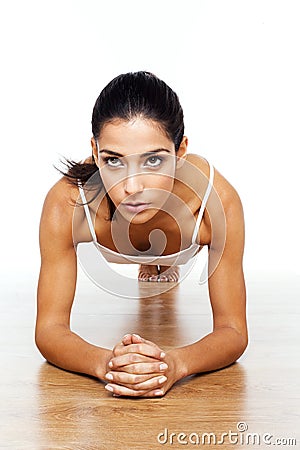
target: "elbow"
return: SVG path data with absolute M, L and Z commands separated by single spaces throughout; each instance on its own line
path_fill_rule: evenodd
M 237 328 L 239 327 L 230 326 L 226 326 L 226 327 L 229 333 L 227 342 L 229 347 L 228 348 L 231 355 L 232 362 L 235 362 L 242 356 L 246 349 L 248 345 L 248 337 L 247 328 L 243 329 Z
M 45 340 L 43 337 L 44 334 L 42 330 L 36 327 L 35 330 L 35 344 L 40 353 L 47 359 L 46 354 L 46 345 Z
M 35 344 L 38 350 L 42 356 L 47 362 L 51 363 L 55 363 L 55 348 L 53 336 L 51 336 L 51 330 L 50 330 L 42 328 L 40 329 L 35 331 Z
M 42 323 L 38 323 L 35 328 L 35 344 L 39 351 L 46 360 L 48 360 L 48 355 L 52 348 L 53 344 L 53 328 L 54 327 L 49 324 Z
M 65 324 L 56 323 L 50 322 L 41 322 L 37 322 L 35 329 L 35 342 L 36 346 L 44 358 L 50 362 L 52 361 L 53 357 L 60 345 L 64 337 L 70 332 L 70 328 Z
M 241 333 L 236 330 L 236 331 L 238 334 L 238 338 L 236 341 L 236 356 L 235 361 L 237 361 L 244 353 L 248 346 L 248 337 L 247 333 Z

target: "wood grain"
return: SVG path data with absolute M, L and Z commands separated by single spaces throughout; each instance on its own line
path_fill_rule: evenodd
M 206 444 L 205 448 L 275 448 L 274 438 L 297 438 L 298 446 L 285 444 L 285 448 L 299 448 L 299 387 L 300 369 L 299 346 L 299 304 L 300 282 L 295 276 L 276 277 L 253 274 L 247 282 L 249 304 L 250 346 L 238 363 L 219 371 L 190 377 L 176 384 L 166 396 L 160 399 L 138 399 L 116 398 L 106 391 L 102 382 L 87 376 L 66 372 L 46 363 L 35 348 L 33 340 L 35 284 L 31 282 L 9 285 L 2 289 L 4 300 L 1 315 L 1 370 L 0 449 L 70 449 L 74 450 L 113 449 L 199 448 L 204 446 L 195 444 L 196 434 L 214 433 L 219 440 L 222 433 L 237 431 L 237 423 L 247 423 L 248 430 L 237 433 L 240 440 L 250 433 L 273 435 L 272 444 L 248 445 L 242 443 Z M 191 343 L 211 330 L 211 316 L 206 287 L 193 282 L 185 282 L 168 292 L 157 296 L 135 300 L 114 298 L 82 279 L 78 287 L 72 320 L 73 329 L 91 342 L 110 348 L 126 332 L 137 332 L 167 348 Z M 178 442 L 179 433 L 186 434 L 186 445 Z M 161 442 L 167 437 L 166 444 L 159 443 L 158 436 L 161 432 Z M 150 282 L 141 289 L 151 289 Z

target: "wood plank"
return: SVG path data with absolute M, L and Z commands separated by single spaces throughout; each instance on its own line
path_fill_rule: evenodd
M 260 440 L 265 432 L 276 438 L 297 438 L 299 447 L 300 394 L 299 389 L 300 369 L 299 346 L 299 278 L 291 276 L 274 277 L 253 275 L 247 281 L 249 304 L 250 345 L 238 363 L 219 371 L 190 377 L 178 383 L 162 399 L 133 399 L 112 397 L 104 388 L 103 383 L 90 377 L 66 372 L 45 362 L 34 346 L 33 339 L 35 285 L 33 281 L 1 289 L 5 296 L 1 314 L 1 366 L 0 449 L 85 449 L 143 449 L 196 447 L 195 439 L 205 433 L 214 433 L 219 440 L 222 433 L 237 432 L 237 423 L 247 423 L 248 430 L 238 432 L 239 444 L 223 443 L 223 448 L 246 448 L 241 439 L 253 439 L 252 433 L 258 433 Z M 110 347 L 126 332 L 133 331 L 156 341 L 164 348 L 187 344 L 209 332 L 212 325 L 206 287 L 194 283 L 185 283 L 159 296 L 137 300 L 114 298 L 83 281 L 77 291 L 72 320 L 73 328 L 91 342 Z M 186 433 L 186 445 L 178 443 L 179 433 Z M 248 445 L 253 448 L 271 448 L 263 442 L 259 445 Z M 209 448 L 221 448 L 220 444 L 205 445 Z M 167 439 L 166 444 L 159 443 L 157 438 L 161 432 L 160 441 Z M 151 289 L 150 282 L 143 289 Z M 293 444 L 284 448 L 297 448 Z

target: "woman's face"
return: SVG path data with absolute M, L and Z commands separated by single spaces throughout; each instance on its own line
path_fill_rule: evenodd
M 176 167 L 176 157 L 174 144 L 164 133 L 155 122 L 140 118 L 128 121 L 118 119 L 104 125 L 97 143 L 92 139 L 93 154 L 106 190 L 116 207 L 118 213 L 131 223 L 139 224 L 144 223 L 151 219 L 162 207 L 172 191 L 174 183 L 174 178 Z

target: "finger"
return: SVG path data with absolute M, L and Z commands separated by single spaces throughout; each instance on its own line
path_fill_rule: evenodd
M 147 341 L 139 335 L 137 334 L 132 334 L 132 343 L 136 343 L 145 342 Z
M 137 334 L 126 333 L 122 338 L 121 342 L 117 343 L 115 347 L 117 347 L 121 345 L 129 345 L 133 343 L 143 342 L 144 340 L 142 337 Z
M 129 385 L 138 384 L 148 380 L 156 376 L 162 375 L 158 373 L 152 374 L 154 373 L 146 374 L 135 374 L 131 373 L 114 371 L 110 371 L 105 374 L 105 377 L 108 383 L 115 383 L 125 385 Z
M 122 340 L 122 344 L 125 345 L 129 345 L 135 343 L 147 342 L 146 341 L 146 340 L 139 335 L 137 334 L 127 334 L 123 336 Z M 150 343 L 150 341 L 147 341 L 148 342 Z M 154 343 L 153 345 L 155 345 Z
M 144 375 L 130 374 L 122 372 L 110 372 L 105 375 L 105 377 L 109 382 L 111 384 L 117 384 L 136 390 L 148 390 L 158 388 L 167 381 L 167 377 L 165 375 L 157 374 L 154 376 L 151 374 Z
M 114 356 L 122 355 L 123 353 L 124 345 L 121 341 L 120 343 L 116 344 L 113 349 L 112 352 Z
M 152 344 L 144 343 L 135 343 L 137 344 L 133 344 L 122 346 L 118 346 L 115 353 L 119 355 L 123 355 L 129 353 L 134 353 L 143 355 L 158 359 L 162 359 L 165 355 L 165 353 L 157 346 Z
M 118 368 L 135 363 L 152 362 L 159 361 L 154 358 L 147 357 L 143 355 L 132 353 L 129 353 L 113 357 L 108 363 L 109 368 L 112 369 L 116 370 Z
M 127 334 L 123 336 L 122 340 L 122 344 L 125 345 L 129 345 L 133 343 L 133 335 L 131 334 Z
M 110 383 L 105 386 L 105 389 L 112 393 L 116 396 L 121 396 L 142 397 L 154 397 L 161 396 L 164 394 L 164 390 L 161 388 L 148 391 L 146 390 L 136 390 L 123 386 L 116 384 L 112 384 Z
M 141 383 L 134 384 L 126 383 L 118 383 L 118 385 L 137 391 L 147 391 L 151 390 L 160 389 L 163 384 L 168 380 L 165 376 L 159 376 L 157 377 L 153 377 Z
M 167 391 L 167 389 L 161 388 L 157 389 L 156 389 L 149 391 L 141 396 L 142 397 L 160 397 L 164 396 Z
M 159 373 L 164 374 L 168 368 L 167 364 L 158 362 L 159 361 L 155 361 L 153 362 L 142 362 L 129 364 L 112 368 L 110 366 L 110 372 L 126 372 L 130 374 L 154 374 Z
M 109 370 L 128 370 L 123 368 L 127 366 L 134 364 L 142 364 L 140 363 L 149 364 L 154 364 L 157 369 L 158 367 L 158 372 L 165 371 L 168 367 L 167 363 L 163 361 L 153 358 L 138 354 L 133 353 L 129 353 L 119 356 L 113 357 L 108 363 Z
M 141 337 L 141 336 L 136 334 L 132 334 L 132 343 L 137 343 L 142 342 L 144 343 L 152 346 L 160 351 L 160 358 L 164 358 L 165 357 L 165 353 L 158 345 L 151 341 Z
M 115 345 L 115 346 L 113 349 L 113 355 L 116 356 L 123 354 L 124 354 L 124 350 L 123 352 L 124 346 L 126 346 L 134 343 L 133 340 L 133 335 L 128 333 L 123 336 L 122 341 Z M 137 334 L 136 336 L 138 336 Z

